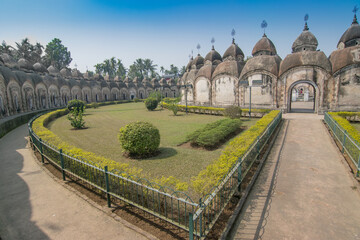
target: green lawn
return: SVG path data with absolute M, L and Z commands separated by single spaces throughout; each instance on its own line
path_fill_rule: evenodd
M 192 176 L 194 176 L 220 156 L 222 150 L 226 144 L 219 149 L 212 151 L 191 148 L 178 145 L 184 142 L 186 135 L 203 126 L 206 124 L 224 118 L 219 116 L 180 113 L 177 117 L 167 110 L 147 111 L 143 103 L 130 103 L 128 104 L 123 104 L 104 106 L 97 109 L 87 109 L 84 119 L 88 128 L 83 130 L 72 130 L 70 123 L 65 116 L 61 117 L 50 123 L 49 128 L 63 140 L 73 145 L 83 149 L 112 159 L 119 162 L 128 163 L 133 167 L 141 168 L 145 174 L 150 177 L 173 176 L 183 181 L 188 182 Z M 149 159 L 139 160 L 129 159 L 123 156 L 117 135 L 121 127 L 133 121 L 149 121 L 159 129 L 161 138 L 160 149 L 161 153 L 157 156 Z M 258 119 L 253 119 L 249 120 L 245 118 L 242 126 L 252 126 Z
M 353 123 L 352 121 L 351 125 L 353 125 L 360 133 L 360 123 Z

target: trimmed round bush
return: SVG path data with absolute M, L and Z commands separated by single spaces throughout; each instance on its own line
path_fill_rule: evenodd
M 227 117 L 232 118 L 230 119 L 235 119 L 240 118 L 242 113 L 242 109 L 240 107 L 236 106 L 228 106 L 230 107 L 226 107 L 224 111 L 224 115 Z
M 154 126 L 150 123 L 146 122 L 134 122 L 120 128 L 119 139 L 121 145 L 124 150 L 130 154 L 130 156 L 137 157 L 148 157 L 153 155 L 157 152 L 160 142 L 160 137 L 159 130 Z
M 155 110 L 157 108 L 158 104 L 158 100 L 155 98 L 147 98 L 145 101 L 145 105 L 148 110 L 151 111 Z

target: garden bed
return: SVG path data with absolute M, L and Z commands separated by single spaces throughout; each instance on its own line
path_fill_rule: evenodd
M 192 195 L 192 191 L 182 192 L 174 191 L 166 187 L 168 183 L 177 185 L 175 189 L 184 187 L 183 183 L 179 183 L 172 177 L 161 179 L 152 183 L 145 179 L 136 177 L 141 175 L 139 169 L 129 168 L 128 164 L 119 163 L 72 146 L 63 141 L 46 127 L 52 120 L 64 114 L 64 109 L 40 117 L 28 124 L 34 150 L 42 153 L 42 160 L 46 159 L 60 169 L 64 180 L 70 176 L 88 184 L 98 192 L 106 192 L 108 205 L 123 201 L 169 222 L 183 229 L 190 231 L 191 236 L 194 229 L 196 235 L 207 234 L 211 227 L 221 215 L 227 204 L 236 190 L 239 182 L 244 183 L 252 171 L 252 166 L 256 166 L 256 160 L 281 119 L 280 111 L 272 111 L 239 136 L 234 138 L 226 147 L 219 158 L 211 163 L 191 180 L 192 190 L 201 195 Z M 43 143 L 42 138 L 48 143 Z M 34 135 L 34 131 L 39 136 Z
M 141 173 L 146 177 L 151 179 L 165 177 L 173 177 L 189 184 L 192 177 L 196 176 L 198 173 L 220 156 L 227 143 L 231 138 L 216 150 L 211 151 L 195 148 L 185 148 L 178 145 L 185 142 L 186 135 L 198 129 L 207 124 L 223 118 L 222 116 L 216 116 L 192 114 L 179 113 L 179 116 L 174 116 L 171 111 L 165 110 L 147 111 L 143 103 L 130 103 L 117 105 L 105 106 L 95 109 L 86 109 L 84 120 L 88 129 L 73 131 L 65 115 L 49 123 L 48 128 L 67 143 L 73 145 L 82 149 L 113 160 L 120 163 L 125 163 L 132 167 L 139 169 L 147 169 Z M 124 156 L 118 140 L 118 136 L 119 128 L 135 120 L 148 121 L 155 125 L 160 131 L 161 140 L 160 147 L 161 152 L 158 156 L 146 159 L 129 159 Z M 258 119 L 253 119 L 243 118 L 243 130 L 255 124 Z M 189 170 L 183 171 L 184 165 Z

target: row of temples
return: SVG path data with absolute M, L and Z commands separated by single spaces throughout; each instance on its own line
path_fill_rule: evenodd
M 284 113 L 291 110 L 292 93 L 298 90 L 300 86 L 308 85 L 314 102 L 314 112 L 319 113 L 326 111 L 360 111 L 360 28 L 355 14 L 352 23 L 339 40 L 337 48 L 328 58 L 322 51 L 317 50 L 318 42 L 316 38 L 309 30 L 306 22 L 304 28 L 292 45 L 292 53 L 286 56 L 283 60 L 279 57 L 272 41 L 264 34 L 260 40 L 256 43 L 252 51 L 252 57 L 244 62 L 244 54 L 234 40 L 222 56 L 213 48 L 204 58 L 199 55 L 191 59 L 181 80 L 181 84 L 188 87 L 181 90 L 183 96 L 181 101 L 190 105 L 219 106 L 237 105 L 243 107 L 249 107 L 250 101 L 253 108 L 262 108 L 281 109 Z
M 340 38 L 336 50 L 328 57 L 321 51 L 317 50 L 318 42 L 316 38 L 309 30 L 307 23 L 301 33 L 292 45 L 292 53 L 288 55 L 283 60 L 278 56 L 274 43 L 265 35 L 254 45 L 251 58 L 244 62 L 244 54 L 234 40 L 222 56 L 213 48 L 204 58 L 199 55 L 191 59 L 186 68 L 186 72 L 177 83 L 173 80 L 158 79 L 121 79 L 116 76 L 113 80 L 107 76 L 96 75 L 91 78 L 88 73 L 82 74 L 76 69 L 71 70 L 67 68 L 59 70 L 52 66 L 46 69 L 41 63 L 29 64 L 28 60 L 22 59 L 16 62 L 7 54 L 0 54 L 0 118 L 23 112 L 65 106 L 70 99 L 80 99 L 86 102 L 129 100 L 136 98 L 144 99 L 153 91 L 161 91 L 165 97 L 172 97 L 182 95 L 182 104 L 222 107 L 232 105 L 244 107 L 249 107 L 251 100 L 252 108 L 263 108 L 280 109 L 284 112 L 289 112 L 295 95 L 299 97 L 299 89 L 311 89 L 306 91 L 312 96 L 305 98 L 314 100 L 314 112 L 320 114 L 326 111 L 360 111 L 360 26 L 355 15 L 351 25 Z
M 71 70 L 66 68 L 58 71 L 55 67 L 51 66 L 47 69 L 38 62 L 31 67 L 25 59 L 21 59 L 16 63 L 8 54 L 0 54 L 0 117 L 4 117 L 15 114 L 25 112 L 44 109 L 61 107 L 66 106 L 68 101 L 74 99 L 82 100 L 88 103 L 95 102 L 125 100 L 131 100 L 135 98 L 144 99 L 153 91 L 161 91 L 165 97 L 174 97 L 179 95 L 178 87 L 173 79 L 167 81 L 164 79 L 159 80 L 155 79 L 142 79 L 144 80 L 126 78 L 123 80 L 117 77 L 112 79 L 107 76 L 104 77 L 98 74 L 90 78 L 87 73 L 82 74 L 76 69 Z

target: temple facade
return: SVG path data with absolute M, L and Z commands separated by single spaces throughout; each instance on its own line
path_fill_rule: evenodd
M 323 52 L 318 50 L 318 42 L 316 38 L 309 30 L 306 22 L 304 28 L 292 45 L 292 53 L 281 59 L 278 55 L 274 44 L 265 34 L 255 45 L 252 51 L 252 57 L 245 62 L 243 53 L 234 40 L 222 56 L 213 48 L 204 58 L 199 55 L 190 60 L 186 68 L 186 72 L 181 79 L 182 102 L 191 105 L 216 106 L 221 107 L 232 105 L 248 108 L 251 104 L 251 108 L 262 108 L 279 109 L 285 112 L 290 112 L 295 101 L 312 102 L 312 111 L 320 114 L 326 111 L 360 111 L 360 45 L 360 26 L 355 15 L 351 25 L 340 38 L 337 48 L 328 58 Z
M 252 51 L 252 57 L 245 62 L 244 54 L 234 40 L 222 56 L 213 48 L 204 58 L 199 55 L 191 59 L 187 65 L 186 71 L 178 82 L 153 79 L 121 79 L 117 77 L 112 79 L 108 76 L 97 75 L 90 77 L 87 73 L 83 74 L 76 69 L 71 70 L 66 68 L 59 70 L 52 66 L 46 69 L 40 62 L 31 66 L 27 60 L 21 58 L 17 63 L 7 54 L 0 54 L 0 118 L 24 112 L 65 106 L 69 100 L 80 99 L 86 102 L 92 102 L 140 99 L 144 99 L 153 91 L 161 91 L 165 97 L 173 97 L 182 95 L 182 104 L 221 107 L 233 105 L 243 107 L 262 108 L 279 109 L 285 112 L 290 112 L 295 102 L 312 102 L 312 111 L 320 114 L 326 111 L 360 111 L 360 26 L 355 15 L 351 25 L 340 38 L 336 49 L 328 58 L 323 52 L 318 50 L 318 42 L 316 38 L 309 30 L 307 23 L 301 33 L 292 45 L 292 52 L 282 59 L 277 55 L 276 48 L 272 41 L 264 34 L 260 40 L 256 43 Z

